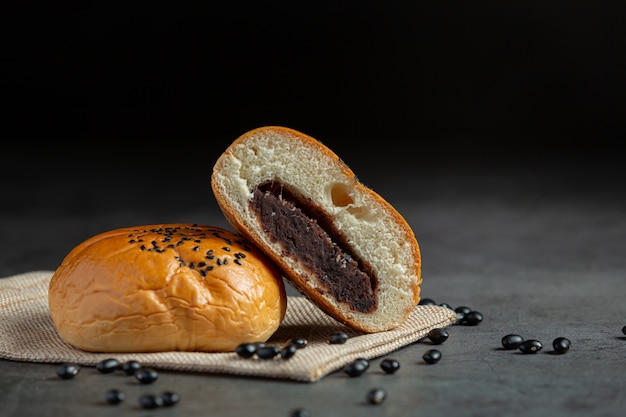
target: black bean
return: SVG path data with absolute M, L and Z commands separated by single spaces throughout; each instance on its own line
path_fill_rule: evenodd
M 387 374 L 392 374 L 396 372 L 400 367 L 400 363 L 396 359 L 386 358 L 381 361 L 380 366 L 383 371 Z
M 470 307 L 464 306 L 459 306 L 454 309 L 456 313 L 457 318 L 456 320 L 456 324 L 461 324 L 465 321 L 467 314 L 471 312 L 472 311 Z
M 330 335 L 329 343 L 334 344 L 343 344 L 348 340 L 348 336 L 345 332 L 339 331 L 334 333 Z
M 290 417 L 311 417 L 311 414 L 309 410 L 302 408 L 301 408 L 293 410 L 290 414 Z
M 145 384 L 150 384 L 158 380 L 159 376 L 156 370 L 152 369 L 149 369 L 143 368 L 139 370 L 134 374 L 135 377 L 140 383 Z
M 296 348 L 301 349 L 307 346 L 308 345 L 308 341 L 306 339 L 302 338 L 296 338 L 291 340 L 290 339 L 290 343 L 296 346 Z
M 522 342 L 523 344 L 524 339 L 521 335 L 515 334 L 510 334 L 506 335 L 501 339 L 501 343 L 504 348 L 509 350 L 514 349 L 518 349 L 521 344 Z
M 522 353 L 529 354 L 533 354 L 539 352 L 543 347 L 542 343 L 538 340 L 530 339 L 531 340 L 526 340 L 520 344 L 518 348 Z
M 291 343 L 281 348 L 280 353 L 281 358 L 284 359 L 288 359 L 294 356 L 297 350 L 297 345 Z
M 440 351 L 435 349 L 431 349 L 424 353 L 423 358 L 424 361 L 429 364 L 434 364 L 438 362 L 441 358 L 441 356 L 442 356 Z
M 261 346 L 256 349 L 256 354 L 259 358 L 264 359 L 271 359 L 275 357 L 279 354 L 280 354 L 280 348 L 276 346 Z
M 125 399 L 125 394 L 122 392 L 116 389 L 110 389 L 112 390 L 108 390 L 105 394 L 105 399 L 107 403 L 112 404 L 118 404 L 124 401 Z
M 101 361 L 96 364 L 96 369 L 101 373 L 111 373 L 119 369 L 120 369 L 120 361 L 114 358 L 109 358 Z
M 177 393 L 169 391 L 168 391 L 161 393 L 161 397 L 163 405 L 164 406 L 172 406 L 176 404 L 180 401 L 180 397 Z
M 128 361 L 123 363 L 122 366 L 122 370 L 128 375 L 133 375 L 142 367 L 141 363 L 135 360 L 130 360 Z
M 143 394 L 138 397 L 138 401 L 141 408 L 148 409 L 152 409 L 160 407 L 163 405 L 163 401 L 161 397 L 153 394 Z
M 344 372 L 351 377 L 355 377 L 360 376 L 366 372 L 369 367 L 369 360 L 362 358 L 360 358 L 355 360 L 349 364 L 344 368 Z
M 626 326 L 625 326 L 623 328 L 622 326 L 622 331 L 626 336 Z
M 439 306 L 447 308 L 452 310 L 453 309 L 451 305 L 447 303 L 443 303 L 439 304 Z
M 480 324 L 483 320 L 483 314 L 477 311 L 473 310 L 466 314 L 464 319 L 462 323 L 470 326 L 474 326 Z
M 449 334 L 447 330 L 443 328 L 434 328 L 428 332 L 427 337 L 430 339 L 432 343 L 437 345 L 441 344 L 447 340 L 449 336 Z
M 563 354 L 567 352 L 570 348 L 571 344 L 570 340 L 564 337 L 559 337 L 553 340 L 553 348 L 556 353 Z
M 257 344 L 255 343 L 243 343 L 238 345 L 235 349 L 235 351 L 237 355 L 243 358 L 249 358 L 253 356 L 256 352 L 257 348 Z
M 433 299 L 429 298 L 423 298 L 419 301 L 419 305 L 427 305 L 432 306 L 436 305 L 435 301 Z
M 57 375 L 61 378 L 64 379 L 70 379 L 75 377 L 80 371 L 80 366 L 75 364 L 63 364 L 59 366 L 58 366 L 56 370 Z
M 384 389 L 380 388 L 376 388 L 371 390 L 367 393 L 366 399 L 367 397 L 367 402 L 371 404 L 380 404 L 385 401 L 386 397 L 387 397 L 387 393 Z

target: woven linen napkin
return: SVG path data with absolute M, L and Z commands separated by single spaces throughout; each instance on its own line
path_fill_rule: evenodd
M 0 279 L 0 357 L 9 360 L 43 363 L 71 363 L 88 366 L 94 366 L 103 359 L 114 357 L 120 361 L 137 360 L 144 366 L 157 369 L 285 379 L 306 382 L 314 382 L 360 357 L 369 359 L 381 356 L 424 338 L 431 329 L 451 325 L 456 321 L 456 313 L 448 308 L 437 306 L 417 306 L 405 323 L 393 330 L 370 334 L 360 333 L 343 325 L 324 313 L 304 297 L 289 295 L 286 315 L 279 328 L 267 343 L 280 345 L 294 338 L 305 338 L 308 342 L 307 348 L 300 349 L 290 359 L 243 359 L 234 353 L 174 352 L 119 354 L 86 352 L 66 344 L 60 337 L 50 317 L 47 300 L 51 271 L 35 271 Z M 332 344 L 328 342 L 330 335 L 337 331 L 344 331 L 350 338 L 343 344 Z

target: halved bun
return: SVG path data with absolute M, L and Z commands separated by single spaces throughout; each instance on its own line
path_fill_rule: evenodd
M 413 232 L 403 217 L 383 198 L 360 182 L 350 168 L 330 149 L 312 137 L 289 128 L 269 126 L 253 130 L 236 139 L 218 159 L 214 167 L 211 182 L 216 200 L 230 224 L 258 246 L 279 266 L 289 283 L 335 319 L 357 330 L 372 332 L 388 330 L 402 324 L 419 301 L 421 278 L 421 263 L 419 247 Z
M 51 278 L 48 301 L 52 319 L 62 339 L 77 348 L 92 352 L 231 351 L 242 342 L 266 341 L 276 330 L 284 317 L 287 300 L 282 276 L 271 261 L 240 235 L 220 228 L 187 224 L 158 224 L 117 229 L 94 236 L 75 247 L 65 258 Z

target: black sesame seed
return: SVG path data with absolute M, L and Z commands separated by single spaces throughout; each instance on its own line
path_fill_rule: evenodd
M 239 259 L 235 259 L 234 262 L 235 263 L 239 265 L 242 265 L 241 261 Z
M 521 344 L 523 343 L 524 339 L 521 335 L 515 334 L 507 334 L 509 335 L 505 335 L 501 340 L 501 343 L 504 348 L 509 350 L 514 349 L 518 349 Z
M 447 330 L 443 328 L 434 328 L 428 332 L 427 337 L 430 339 L 432 343 L 437 345 L 441 344 L 447 340 L 449 336 L 449 334 Z
M 113 358 L 108 358 L 97 363 L 96 368 L 100 373 L 111 373 L 119 369 L 120 369 L 120 363 L 117 359 Z
M 109 389 L 105 394 L 105 399 L 107 403 L 112 404 L 118 404 L 124 401 L 125 399 L 125 394 L 122 392 L 116 389 Z
M 518 348 L 522 353 L 527 354 L 533 354 L 539 352 L 543 347 L 542 343 L 541 342 L 537 340 L 532 339 L 530 340 L 526 340 L 520 344 Z
M 160 407 L 163 405 L 163 401 L 161 397 L 153 394 L 143 394 L 138 397 L 138 401 L 141 408 L 146 409 L 152 409 Z
M 387 374 L 392 374 L 399 370 L 400 366 L 400 362 L 395 359 L 387 358 L 381 361 L 380 366 L 383 371 Z
M 156 381 L 159 377 L 159 376 L 156 370 L 152 369 L 141 369 L 136 371 L 134 375 L 135 377 L 140 383 L 145 384 L 150 384 Z
M 363 375 L 367 371 L 369 367 L 369 360 L 362 358 L 360 358 L 355 360 L 350 363 L 344 368 L 344 372 L 351 377 L 355 377 Z
M 231 248 L 229 247 L 222 247 L 223 250 L 229 252 L 231 251 Z
M 556 353 L 563 354 L 569 351 L 571 344 L 570 340 L 564 337 L 559 337 L 553 340 L 553 348 Z
M 367 402 L 371 404 L 380 404 L 384 402 L 387 396 L 387 394 L 385 390 L 381 388 L 375 388 L 377 389 L 373 389 L 368 392 L 366 398 L 367 398 Z
M 171 406 L 175 405 L 180 401 L 180 397 L 177 393 L 169 391 L 168 391 L 161 393 L 161 397 L 163 405 L 164 406 Z
M 332 344 L 344 344 L 348 340 L 348 336 L 345 332 L 339 331 L 332 334 L 331 335 L 329 339 L 329 343 Z
M 241 357 L 244 358 L 248 358 L 252 357 L 255 353 L 258 346 L 254 343 L 243 343 L 238 345 L 235 349 L 236 354 Z
M 122 366 L 122 370 L 128 375 L 133 375 L 142 367 L 141 363 L 135 360 L 130 360 L 128 361 L 123 363 Z
M 200 246 L 195 246 L 193 249 L 193 251 L 199 251 L 200 250 Z
M 424 353 L 423 358 L 424 361 L 429 364 L 434 364 L 438 362 L 441 358 L 441 356 L 442 356 L 440 351 L 435 349 L 431 349 Z
M 63 364 L 59 366 L 58 366 L 56 370 L 57 375 L 61 378 L 64 379 L 70 379 L 75 377 L 80 371 L 80 366 L 76 364 Z

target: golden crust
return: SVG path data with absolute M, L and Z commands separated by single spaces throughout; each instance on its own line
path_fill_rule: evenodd
M 286 310 L 286 296 L 282 277 L 272 262 L 240 235 L 215 227 L 186 224 L 160 224 L 117 229 L 97 235 L 79 244 L 66 257 L 53 275 L 49 287 L 49 306 L 52 319 L 61 337 L 69 344 L 80 349 L 97 352 L 215 351 L 231 351 L 242 342 L 266 341 L 280 325 Z

